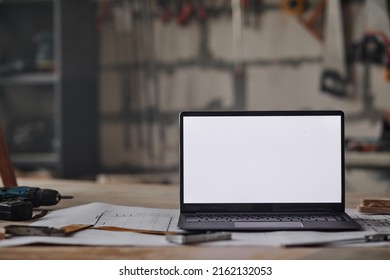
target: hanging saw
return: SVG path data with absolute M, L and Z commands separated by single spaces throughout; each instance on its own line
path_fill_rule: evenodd
M 336 97 L 345 97 L 348 95 L 347 88 L 348 84 L 344 36 L 341 4 L 339 0 L 332 1 L 327 1 L 327 5 L 325 15 L 325 28 L 323 70 L 320 82 L 321 91 Z

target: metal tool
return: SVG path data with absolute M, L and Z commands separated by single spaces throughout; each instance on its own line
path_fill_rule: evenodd
M 363 237 L 340 240 L 335 241 L 335 240 L 324 241 L 314 242 L 294 243 L 290 244 L 284 244 L 284 247 L 288 248 L 297 247 L 313 247 L 324 246 L 337 245 L 341 245 L 345 243 L 348 244 L 358 243 L 377 242 L 386 242 L 390 241 L 390 234 L 370 234 L 372 235 L 367 235 Z
M 201 231 L 195 231 L 193 232 L 186 232 L 174 234 L 170 234 L 166 235 L 166 240 L 172 243 L 181 244 L 191 244 L 207 242 L 223 240 L 229 240 L 232 238 L 232 234 L 229 232 L 219 232 L 205 231 L 207 232 Z
M 44 226 L 39 226 L 17 225 L 9 225 L 4 227 L 6 235 L 17 236 L 47 236 L 64 237 L 79 231 L 85 229 L 92 227 L 92 225 L 76 224 L 73 224 L 59 228 L 50 227 Z
M 5 230 L 5 233 L 8 234 L 15 236 L 65 236 L 67 235 L 64 229 L 58 228 L 49 227 L 41 226 L 32 226 L 14 225 L 4 226 Z
M 49 189 L 42 189 L 35 187 L 29 187 L 23 186 L 21 187 L 16 187 L 0 188 L 0 220 L 5 220 L 18 221 L 34 219 L 42 216 L 46 214 L 48 210 L 42 210 L 40 214 L 38 214 L 33 217 L 33 208 L 43 206 L 49 206 L 57 204 L 61 199 L 70 199 L 74 196 L 64 196 L 60 195 L 57 191 Z

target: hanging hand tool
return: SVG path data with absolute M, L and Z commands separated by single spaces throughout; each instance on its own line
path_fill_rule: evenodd
M 177 22 L 181 25 L 185 25 L 189 23 L 191 19 L 193 11 L 193 7 L 190 1 L 188 0 L 183 0 L 179 6 L 179 11 L 176 17 Z
M 382 65 L 384 66 L 384 79 L 390 82 L 390 40 L 383 32 L 377 31 L 368 31 L 364 33 L 364 38 L 353 46 L 354 50 L 355 56 L 359 61 L 372 63 Z
M 207 19 L 207 13 L 206 9 L 204 5 L 204 1 L 202 0 L 197 0 L 198 3 L 196 11 L 196 16 L 199 21 L 203 21 Z
M 158 0 L 157 3 L 160 10 L 160 16 L 163 23 L 168 23 L 172 16 L 172 13 L 170 9 L 170 0 Z
M 387 0 L 372 0 L 366 2 L 365 11 L 366 12 L 365 25 L 363 30 L 363 34 L 358 34 L 362 38 L 357 38 L 357 42 L 354 43 L 352 47 L 352 53 L 356 60 L 363 62 L 378 64 L 384 66 L 384 78 L 390 82 L 390 21 L 387 10 Z
M 290 15 L 297 16 L 302 14 L 305 8 L 306 4 L 304 0 L 281 0 L 280 3 L 281 8 L 285 13 Z
M 363 78 L 356 79 L 356 83 L 362 81 L 358 88 L 362 89 L 363 110 L 353 116 L 349 116 L 350 119 L 365 119 L 369 118 L 373 121 L 377 121 L 383 118 L 383 110 L 374 108 L 374 96 L 371 90 L 371 63 L 384 65 L 389 63 L 389 47 L 388 40 L 390 33 L 389 18 L 387 12 L 387 5 L 386 0 L 371 0 L 365 2 L 361 11 L 357 16 L 354 22 L 354 27 L 352 37 L 353 43 L 349 53 L 350 60 L 359 61 L 363 63 Z M 385 77 L 387 77 L 389 66 L 386 66 Z
M 348 84 L 347 79 L 347 71 L 345 50 L 344 33 L 341 4 L 339 0 L 327 1 L 325 28 L 324 57 L 323 63 L 324 67 L 321 77 L 320 86 L 322 91 L 337 97 L 345 97 L 348 95 L 347 88 Z
M 315 7 L 312 11 L 308 12 L 307 16 L 305 10 L 307 5 L 306 1 L 302 0 L 281 0 L 280 4 L 282 11 L 286 14 L 296 16 L 300 24 L 306 28 L 319 42 L 323 42 L 322 28 L 323 16 L 323 12 L 326 6 L 326 0 L 321 0 Z

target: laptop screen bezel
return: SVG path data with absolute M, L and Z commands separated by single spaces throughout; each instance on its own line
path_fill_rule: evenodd
M 183 213 L 213 213 L 217 212 L 221 213 L 246 212 L 260 212 L 264 213 L 283 212 L 345 212 L 345 164 L 344 137 L 345 133 L 344 122 L 344 113 L 339 110 L 313 110 L 311 111 L 184 111 L 180 113 L 179 119 L 180 141 L 179 147 L 180 167 L 180 211 Z M 184 203 L 184 158 L 183 149 L 184 145 L 183 132 L 183 119 L 186 117 L 209 117 L 242 116 L 340 116 L 341 125 L 340 123 L 341 131 L 341 189 L 341 203 L 250 203 Z

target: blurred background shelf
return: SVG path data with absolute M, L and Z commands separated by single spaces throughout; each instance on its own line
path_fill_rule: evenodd
M 386 169 L 390 170 L 390 152 L 357 152 L 347 151 L 346 154 L 345 163 L 347 168 L 353 168 L 382 169 Z
M 25 73 L 21 74 L 13 75 L 9 77 L 0 77 L 0 86 L 17 85 L 37 85 L 46 84 L 50 85 L 53 84 L 53 85 L 60 80 L 58 75 L 54 73 Z
M 98 167 L 98 80 L 98 33 L 95 27 L 97 1 L 55 0 L 19 1 L 0 1 L 0 118 L 14 165 L 19 170 L 48 169 L 55 177 L 66 178 L 75 178 L 96 174 Z
M 43 166 L 50 167 L 56 166 L 59 160 L 60 160 L 58 154 L 56 153 L 26 153 L 24 154 L 13 154 L 11 158 L 13 163 L 19 166 L 27 166 L 34 165 L 38 164 Z

